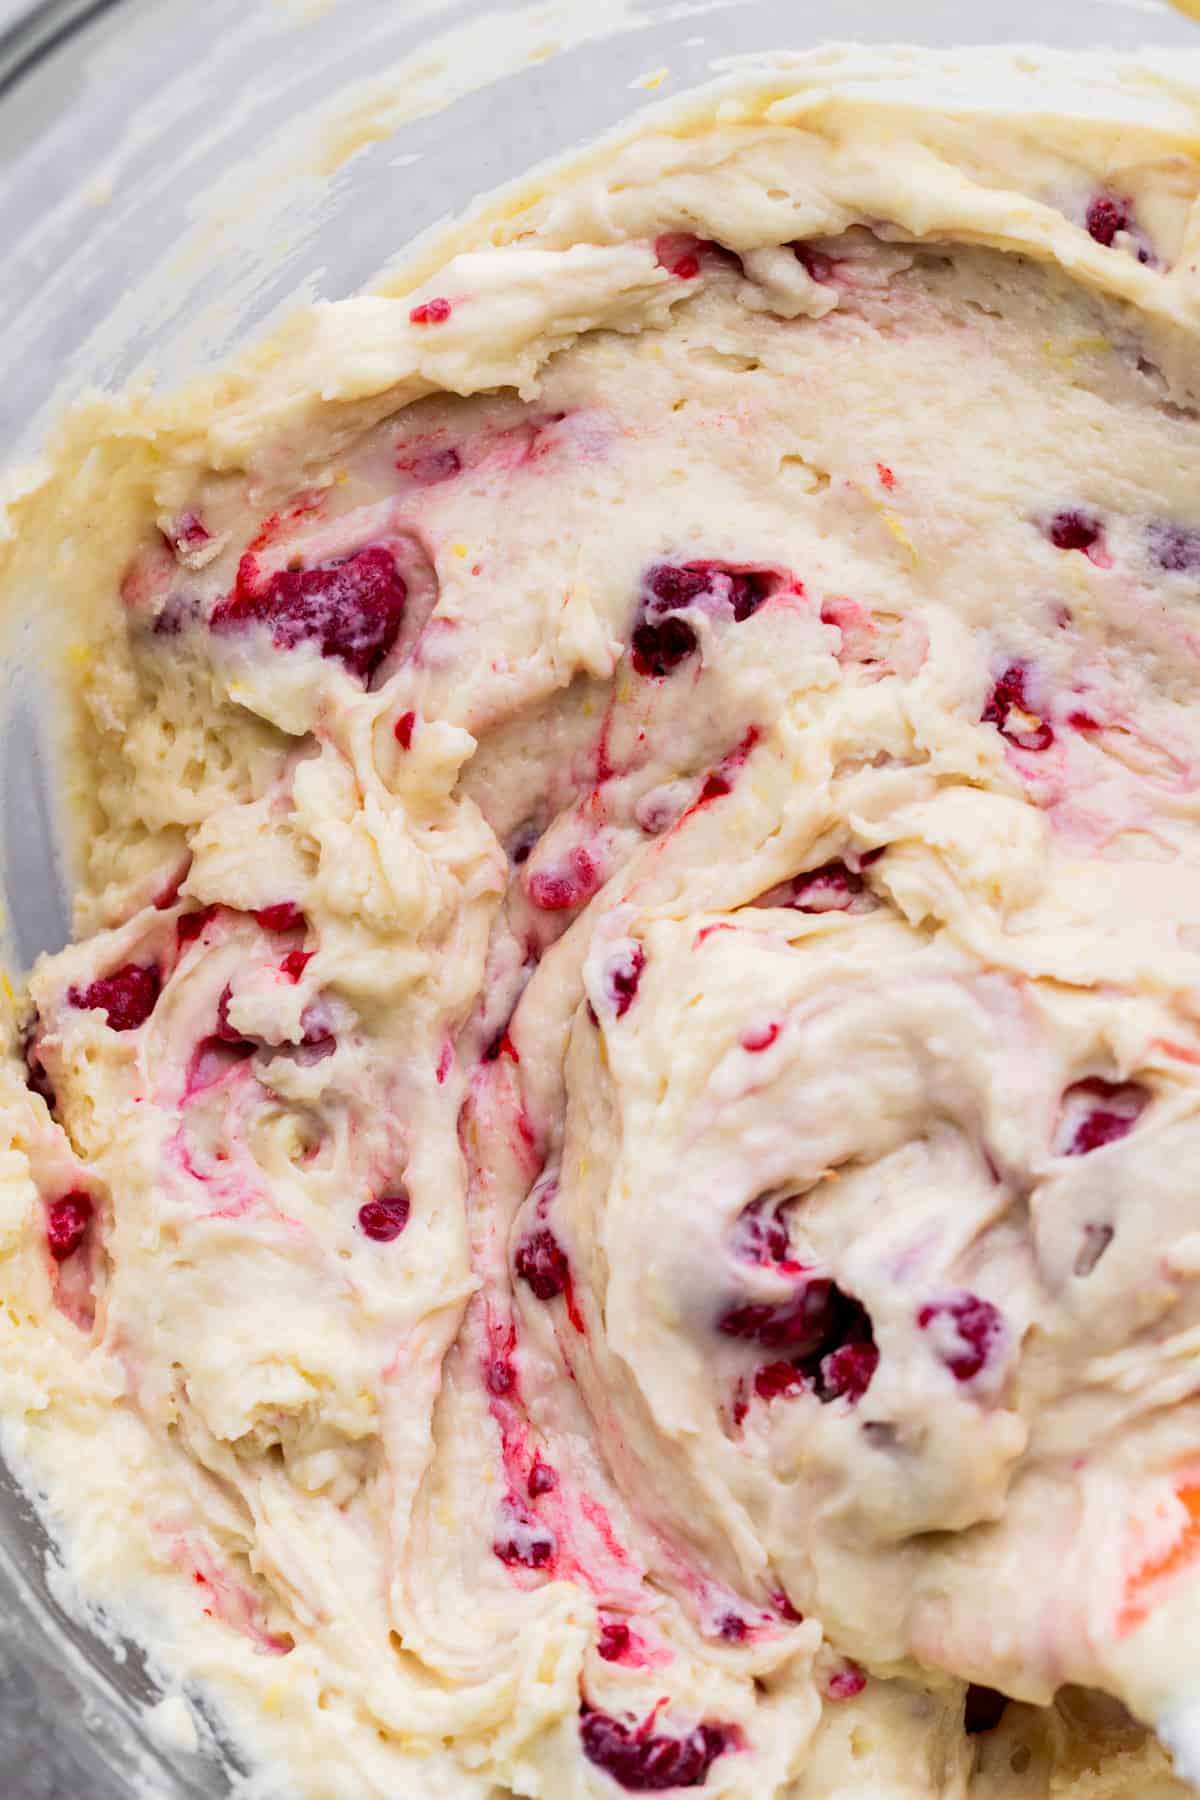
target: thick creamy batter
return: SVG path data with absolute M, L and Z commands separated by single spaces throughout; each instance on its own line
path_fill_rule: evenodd
M 1096 59 L 816 56 L 661 121 L 497 209 L 417 290 L 316 307 L 231 372 L 172 399 L 95 400 L 68 420 L 51 475 L 11 507 L 6 591 L 74 609 L 85 857 L 74 945 L 39 964 L 4 1082 L 11 1136 L 0 1197 L 2 1395 L 13 1441 L 51 1497 L 85 1583 L 141 1620 L 172 1668 L 216 1692 L 285 1795 L 581 1796 L 700 1787 L 715 1796 L 1136 1796 L 1189 1792 L 1146 1725 L 1200 1776 L 1200 759 L 1199 108 L 1191 89 Z

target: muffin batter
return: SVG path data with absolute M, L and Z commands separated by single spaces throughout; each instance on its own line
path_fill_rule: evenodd
M 282 1796 L 584 1796 L 694 1788 L 723 1797 L 1171 1796 L 1200 1774 L 1200 628 L 1199 111 L 1190 91 L 1099 59 L 822 54 L 669 114 L 492 213 L 419 287 L 314 308 L 227 374 L 168 399 L 94 400 L 67 421 L 51 473 L 11 508 L 5 591 L 76 616 L 84 852 L 74 945 L 37 965 L 4 1082 L 10 1137 L 0 1201 L 2 1396 L 12 1439 L 54 1505 L 85 1583 L 137 1620 L 175 1670 L 215 1691 Z

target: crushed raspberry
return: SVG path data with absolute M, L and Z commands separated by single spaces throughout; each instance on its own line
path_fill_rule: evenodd
M 1101 521 L 1094 515 L 1078 509 L 1058 512 L 1051 520 L 1046 530 L 1051 541 L 1059 550 L 1088 552 L 1101 540 L 1103 532 Z
M 559 1484 L 559 1478 L 554 1468 L 539 1459 L 534 1462 L 528 1478 L 528 1491 L 531 1498 L 536 1499 L 547 1493 L 555 1490 Z
M 509 1566 L 516 1565 L 531 1569 L 542 1569 L 553 1563 L 557 1550 L 557 1541 L 553 1533 L 530 1514 L 515 1494 L 509 1494 L 500 1507 L 500 1526 L 491 1548 L 499 1560 Z
M 738 1614 L 730 1612 L 723 1615 L 718 1622 L 717 1628 L 718 1634 L 723 1641 L 730 1643 L 740 1643 L 745 1641 L 749 1634 L 749 1628 L 745 1620 Z
M 94 1211 L 93 1203 L 89 1195 L 80 1190 L 75 1190 L 49 1204 L 46 1217 L 46 1234 L 49 1251 L 55 1261 L 61 1263 L 72 1257 L 84 1242 Z
M 629 1648 L 631 1634 L 629 1626 L 622 1622 L 609 1622 L 601 1625 L 598 1637 L 597 1652 L 602 1659 L 612 1662 L 618 1662 Z
M 894 472 L 888 465 L 881 463 L 876 463 L 876 472 L 881 484 L 887 492 L 893 492 L 896 486 L 896 477 Z
M 652 1732 L 653 1713 L 639 1726 L 627 1726 L 611 1716 L 591 1709 L 584 1703 L 579 1733 L 586 1758 L 630 1792 L 655 1792 L 703 1786 L 714 1761 L 738 1743 L 740 1736 L 735 1727 L 704 1722 L 682 1738 Z
M 604 978 L 606 994 L 614 1007 L 617 1018 L 624 1017 L 635 999 L 646 960 L 644 948 L 640 943 L 634 943 L 630 948 L 622 952 L 606 969 Z
M 646 586 L 662 610 L 677 610 L 688 606 L 711 591 L 710 565 L 705 562 L 685 565 L 656 564 L 649 570 L 646 579 Z
M 765 1401 L 800 1393 L 808 1384 L 805 1376 L 799 1367 L 784 1360 L 761 1365 L 754 1373 L 754 1386 L 756 1394 Z
M 698 649 L 699 641 L 695 632 L 686 620 L 669 615 L 655 622 L 644 621 L 635 627 L 632 637 L 632 659 L 635 670 L 644 677 L 659 679 L 667 677 Z
M 401 715 L 396 721 L 394 728 L 394 735 L 396 740 L 404 750 L 410 749 L 416 720 L 416 713 L 410 710 Z
M 801 241 L 794 241 L 791 246 L 794 254 L 812 280 L 821 284 L 829 283 L 833 279 L 835 264 L 831 257 Z
M 527 892 L 534 905 L 544 911 L 561 911 L 573 908 L 589 900 L 601 886 L 601 877 L 589 852 L 583 846 L 575 846 L 562 864 L 556 867 L 534 871 L 527 880 Z
M 259 587 L 255 556 L 244 556 L 233 593 L 218 602 L 209 620 L 212 631 L 222 636 L 256 623 L 268 626 L 276 649 L 291 650 L 306 642 L 315 643 L 323 656 L 340 659 L 349 672 L 367 682 L 390 652 L 399 633 L 408 591 L 389 551 L 374 545 L 349 558 L 301 570 L 281 569 Z
M 282 972 L 294 983 L 299 981 L 307 964 L 316 952 L 295 949 L 288 952 L 282 959 L 279 966 Z
M 811 1353 L 823 1343 L 831 1324 L 833 1283 L 827 1277 L 814 1277 L 805 1280 L 797 1293 L 790 1299 L 779 1303 L 755 1302 L 742 1305 L 725 1312 L 718 1321 L 717 1329 L 725 1335 L 755 1342 L 768 1349 L 786 1350 L 798 1357 Z
M 533 1569 L 544 1568 L 553 1560 L 556 1548 L 556 1542 L 552 1533 L 547 1531 L 542 1535 L 498 1540 L 493 1546 L 494 1552 L 501 1561 L 508 1565 L 518 1564 Z
M 1054 732 L 1050 723 L 1031 708 L 1026 695 L 1027 668 L 1022 664 L 1013 662 L 993 684 L 982 714 L 982 722 L 994 724 L 1005 738 L 1019 748 L 1033 752 L 1042 752 L 1054 742 Z
M 867 1682 L 866 1673 L 854 1662 L 848 1662 L 830 1677 L 825 1688 L 827 1697 L 835 1701 L 844 1701 L 855 1697 L 865 1689 Z
M 769 570 L 739 570 L 717 561 L 705 560 L 682 565 L 657 564 L 647 572 L 646 585 L 652 598 L 647 609 L 662 612 L 676 611 L 704 600 L 715 606 L 724 605 L 731 610 L 736 621 L 743 622 L 755 613 L 780 585 L 779 578 Z
M 546 1302 L 564 1293 L 570 1281 L 570 1271 L 567 1258 L 552 1231 L 544 1227 L 529 1235 L 517 1249 L 514 1265 L 517 1276 L 528 1285 L 537 1298 Z
M 853 1343 L 840 1346 L 822 1359 L 819 1372 L 818 1395 L 823 1400 L 846 1399 L 854 1405 L 867 1391 L 879 1363 L 879 1350 L 873 1343 Z
M 260 926 L 270 932 L 284 932 L 305 927 L 307 922 L 304 914 L 294 902 L 284 901 L 256 910 L 255 917 Z
M 402 1192 L 365 1203 L 358 1211 L 358 1224 L 364 1235 L 375 1242 L 390 1242 L 399 1237 L 408 1224 L 411 1211 L 411 1203 L 407 1194 Z
M 1008 1705 L 1008 1697 L 988 1687 L 973 1683 L 968 1686 L 964 1704 L 964 1732 L 968 1735 L 977 1735 L 995 1729 Z
M 1105 247 L 1111 247 L 1118 233 L 1129 229 L 1130 217 L 1127 205 L 1111 196 L 1102 195 L 1094 197 L 1087 208 L 1086 225 L 1089 234 L 1096 242 Z
M 761 739 L 761 730 L 756 726 L 751 726 L 737 746 L 723 757 L 719 765 L 707 775 L 689 812 L 697 811 L 716 799 L 726 796 L 732 792 L 735 781 L 750 754 Z
M 485 1384 L 489 1393 L 498 1398 L 504 1398 L 514 1393 L 517 1387 L 517 1374 L 515 1365 L 508 1354 L 496 1354 L 488 1360 L 485 1370 Z
M 741 1047 L 750 1054 L 761 1053 L 772 1047 L 779 1037 L 783 1027 L 779 1021 L 773 1021 L 760 1027 L 748 1029 L 741 1037 Z
M 757 611 L 774 590 L 777 584 L 774 577 L 760 571 L 731 572 L 730 579 L 731 586 L 730 597 L 734 617 L 737 622 L 743 622 Z
M 1154 522 L 1149 527 L 1148 538 L 1151 557 L 1158 566 L 1166 572 L 1179 573 L 1200 571 L 1200 528 L 1188 527 L 1166 522 Z
M 731 613 L 736 623 L 749 619 L 780 586 L 780 578 L 769 570 L 737 570 L 717 561 L 699 561 L 683 565 L 659 564 L 648 569 L 645 579 L 646 593 L 631 641 L 633 665 L 639 674 L 657 679 L 669 675 L 698 648 L 699 640 L 691 624 L 675 615 L 685 608 L 699 605 L 711 612 Z
M 935 1328 L 940 1339 L 938 1353 L 957 1380 L 963 1382 L 971 1381 L 982 1371 L 1007 1339 L 1008 1333 L 1001 1313 L 990 1301 L 963 1291 L 949 1299 L 924 1305 L 917 1314 L 917 1326 L 923 1330 Z
M 793 1358 L 761 1364 L 754 1374 L 755 1393 L 765 1402 L 809 1391 L 824 1405 L 843 1398 L 854 1406 L 867 1391 L 879 1362 L 870 1315 L 857 1299 L 830 1283 L 824 1317 L 814 1319 L 808 1343 L 780 1341 L 773 1321 L 768 1320 L 764 1328 L 772 1337 L 764 1337 L 760 1331 L 736 1335 L 752 1335 L 767 1348 L 784 1348 Z
M 157 967 L 130 963 L 80 989 L 72 985 L 67 997 L 70 1004 L 83 1010 L 96 1009 L 105 1012 L 109 1028 L 115 1031 L 137 1030 L 150 1017 L 160 993 L 161 981 Z
M 1148 1091 L 1137 1083 L 1114 1083 L 1099 1077 L 1092 1077 L 1073 1085 L 1064 1096 L 1064 1104 L 1077 1119 L 1068 1141 L 1061 1153 L 1068 1156 L 1085 1155 L 1123 1138 L 1131 1132 L 1149 1101 Z
M 435 325 L 444 323 L 450 318 L 452 311 L 452 303 L 444 297 L 436 297 L 428 301 L 414 306 L 409 313 L 410 322 L 419 325 Z

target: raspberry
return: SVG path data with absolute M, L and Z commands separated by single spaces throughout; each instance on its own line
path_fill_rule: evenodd
M 1022 664 L 1012 663 L 994 683 L 982 714 L 982 722 L 992 723 L 1009 742 L 1027 751 L 1042 752 L 1054 742 L 1054 731 L 1049 722 L 1033 711 L 1026 697 L 1027 670 Z M 1023 715 L 1030 721 L 1027 725 L 1023 720 L 1012 721 L 1013 712 Z
M 393 1241 L 401 1235 L 410 1220 L 411 1202 L 406 1193 L 391 1194 L 366 1203 L 358 1211 L 358 1224 L 364 1235 L 373 1241 L 383 1243 Z
M 257 910 L 255 916 L 258 923 L 266 930 L 273 932 L 283 932 L 306 927 L 305 915 L 295 903 L 290 901 L 282 901 Z
M 623 1017 L 635 999 L 646 960 L 645 951 L 641 944 L 635 943 L 611 963 L 605 973 L 605 985 L 607 994 L 614 1007 L 617 1018 Z
M 670 675 L 699 648 L 699 641 L 695 632 L 686 620 L 669 615 L 658 622 L 644 621 L 635 627 L 631 641 L 633 666 L 639 675 L 660 680 Z
M 958 1382 L 970 1382 L 982 1371 L 1008 1336 L 1002 1315 L 992 1303 L 973 1294 L 963 1292 L 945 1300 L 925 1305 L 918 1311 L 917 1322 L 921 1330 L 949 1325 L 959 1344 L 948 1343 L 938 1352 Z
M 569 1263 L 565 1254 L 553 1233 L 547 1228 L 541 1228 L 527 1237 L 517 1249 L 514 1264 L 517 1275 L 528 1285 L 538 1299 L 547 1302 L 565 1292 L 570 1279 Z
M 1088 552 L 1102 538 L 1102 524 L 1096 516 L 1079 510 L 1070 510 L 1055 514 L 1048 527 L 1048 534 L 1055 547 L 1065 551 L 1074 550 Z
M 703 1786 L 713 1762 L 738 1742 L 737 1728 L 703 1722 L 682 1738 L 649 1731 L 650 1718 L 640 1727 L 632 1727 L 584 1705 L 580 1728 L 582 1747 L 588 1760 L 608 1773 L 618 1784 L 632 1792 L 652 1792 Z
M 1089 235 L 1098 243 L 1105 247 L 1111 247 L 1117 234 L 1129 228 L 1130 218 L 1126 205 L 1111 196 L 1102 195 L 1094 197 L 1087 208 L 1086 225 Z
M 85 1239 L 94 1211 L 92 1200 L 84 1191 L 75 1190 L 53 1202 L 47 1207 L 46 1234 L 49 1251 L 55 1261 L 61 1263 L 73 1256 Z
M 104 1011 L 110 1029 L 121 1032 L 139 1028 L 151 1015 L 161 990 L 161 980 L 157 967 L 130 963 L 82 989 L 72 986 L 68 992 L 68 1001 L 74 1006 L 84 1010 L 95 1009 Z
M 612 1622 L 601 1625 L 597 1645 L 597 1651 L 601 1658 L 607 1661 L 619 1661 L 628 1648 L 631 1635 L 629 1627 L 621 1622 Z
M 367 682 L 393 648 L 403 617 L 408 590 L 388 550 L 374 545 L 347 559 L 300 570 L 280 569 L 258 588 L 254 557 L 243 558 L 234 592 L 217 603 L 209 627 L 220 636 L 256 623 L 269 627 L 275 648 L 289 651 L 308 641 L 316 644 L 323 657 L 340 659 L 349 672 Z
M 436 325 L 444 323 L 450 318 L 452 311 L 451 301 L 443 297 L 436 297 L 426 302 L 416 305 L 410 310 L 409 319 L 413 324 L 424 325 Z

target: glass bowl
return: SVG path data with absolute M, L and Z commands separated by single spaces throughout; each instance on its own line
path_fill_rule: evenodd
M 62 401 L 90 384 L 171 383 L 218 358 L 301 299 L 341 297 L 372 280 L 418 238 L 492 189 L 727 67 L 732 61 L 832 40 L 937 45 L 1019 43 L 1132 51 L 1200 45 L 1200 25 L 1164 0 L 841 0 L 612 0 L 561 0 L 526 6 L 466 0 L 54 0 L 31 7 L 0 0 L 1 323 L 7 363 L 0 398 L 1 460 L 13 466 L 37 452 Z M 0 1755 L 5 1799 L 201 1800 L 243 1787 L 237 1757 L 199 1701 L 203 1743 L 195 1753 L 170 1747 L 147 1716 L 168 1678 L 73 1595 L 43 1524 L 12 1473 L 0 1465 Z M 0 867 L 5 962 L 15 977 L 69 934 L 69 862 L 58 833 L 49 629 L 32 596 L 21 616 L 2 620 Z

